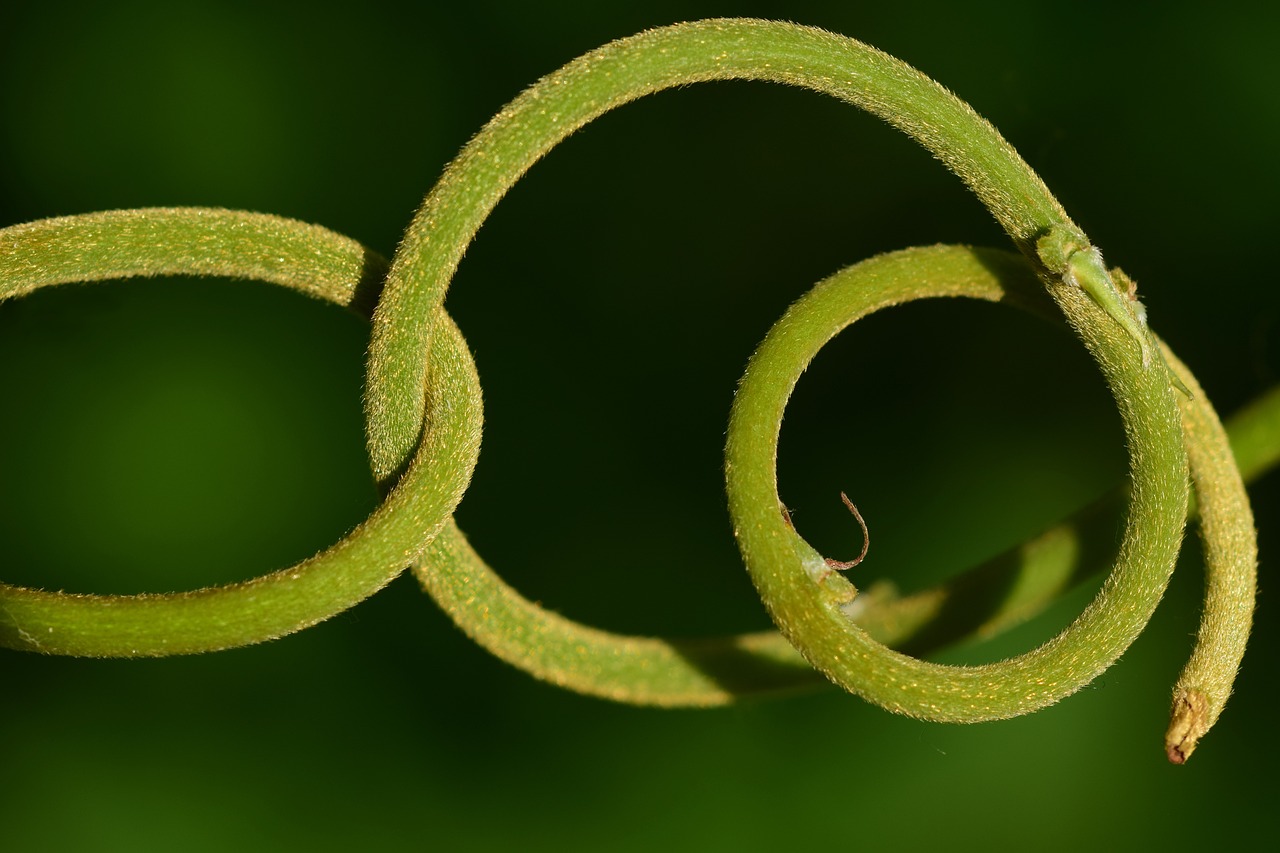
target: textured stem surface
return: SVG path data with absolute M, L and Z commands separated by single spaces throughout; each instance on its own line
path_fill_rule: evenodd
M 451 515 L 468 483 L 478 454 L 481 412 L 479 386 L 470 353 L 452 322 L 443 316 L 429 356 L 431 385 L 426 415 L 432 426 L 400 485 L 364 523 L 336 545 L 294 566 L 242 583 L 182 593 L 104 596 L 50 592 L 0 584 L 0 644 L 55 654 L 122 657 L 169 655 L 235 647 L 278 637 L 317 623 L 363 600 L 402 572 Z M 353 241 L 322 228 L 273 216 L 211 209 L 152 209 L 91 214 L 40 221 L 0 230 L 0 299 L 61 282 L 96 281 L 130 276 L 185 274 L 264 279 L 343 305 L 370 304 L 387 262 Z
M 1023 714 L 1070 694 L 1111 664 L 1145 625 L 1172 572 L 1188 507 L 1188 451 L 1200 509 L 1207 567 L 1206 608 L 1196 648 L 1177 688 L 1167 745 L 1171 760 L 1184 761 L 1223 708 L 1245 645 L 1252 615 L 1256 550 L 1247 499 L 1223 429 L 1189 372 L 1170 353 L 1162 360 L 1140 304 L 1017 153 L 967 105 L 911 67 L 862 43 L 811 28 L 752 20 L 712 20 L 655 30 L 601 47 L 534 84 L 490 121 L 447 169 L 413 220 L 390 266 L 360 245 L 320 228 L 270 216 L 201 209 L 152 209 L 47 220 L 0 230 L 0 300 L 60 282 L 162 274 L 216 275 L 267 280 L 367 312 L 376 304 L 366 392 L 367 436 L 375 478 L 390 492 L 384 504 L 347 538 L 308 561 L 245 583 L 171 595 L 85 596 L 0 586 L 0 643 L 63 654 L 132 656 L 202 651 L 261 641 L 325 619 L 379 589 L 411 561 L 422 584 L 469 634 L 503 658 L 557 684 L 615 699 L 664 705 L 715 704 L 748 694 L 793 689 L 815 680 L 800 655 L 833 681 L 891 710 L 929 719 L 966 722 Z M 474 469 L 480 434 L 480 393 L 469 351 L 441 305 L 463 251 L 500 198 L 549 149 L 592 119 L 644 95 L 695 82 L 736 79 L 784 83 L 834 96 L 884 118 L 933 153 L 984 203 L 1026 257 L 954 247 L 906 250 L 852 266 L 821 283 L 786 314 L 754 355 L 735 401 L 726 453 L 726 475 L 735 535 L 764 603 L 796 651 L 770 633 L 690 642 L 618 636 L 567 621 L 521 598 L 483 563 L 450 518 Z M 790 527 L 776 492 L 776 444 L 786 400 L 809 360 L 831 337 L 857 318 L 889 305 L 937 295 L 1014 302 L 1067 320 L 1100 365 L 1124 420 L 1131 461 L 1128 511 L 1116 564 L 1096 599 L 1066 631 L 1031 652 L 984 667 L 947 667 L 912 658 L 885 643 L 923 649 L 1000 630 L 1031 614 L 1102 561 L 1105 507 L 1054 529 L 943 587 L 906 597 L 875 589 L 860 593 Z M 1276 462 L 1280 395 L 1272 395 L 1241 417 L 1238 450 L 1251 474 Z M 997 581 L 1011 591 L 993 600 L 989 592 Z

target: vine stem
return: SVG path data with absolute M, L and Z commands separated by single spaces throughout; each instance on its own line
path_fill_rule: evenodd
M 717 705 L 742 696 L 790 691 L 815 684 L 814 672 L 776 632 L 686 641 L 614 635 L 569 622 L 526 601 L 491 573 L 450 520 L 414 571 L 464 629 L 494 653 L 540 677 L 580 691 L 624 701 L 663 705 Z M 372 302 L 385 261 L 326 230 L 275 217 L 206 209 L 154 209 L 87 215 L 32 223 L 0 231 L 0 298 L 67 281 L 187 272 L 267 279 L 347 306 Z M 305 627 L 336 608 L 328 599 L 303 597 L 301 620 L 288 594 L 305 589 L 289 569 L 290 583 L 270 578 L 237 587 L 166 596 L 82 596 L 0 586 L 0 644 L 50 653 L 126 656 L 181 653 L 255 642 Z M 1115 527 L 1109 510 L 1093 509 L 941 586 L 902 597 L 877 589 L 862 592 L 851 618 L 879 642 L 925 651 L 968 638 L 988 636 L 1028 618 L 1101 563 L 1099 542 Z M 1238 613 L 1250 600 L 1224 591 L 1253 586 L 1253 562 L 1237 559 L 1224 570 L 1210 558 L 1208 610 L 1217 614 L 1204 627 L 1195 660 L 1217 672 L 1207 682 L 1192 665 L 1180 681 L 1180 695 L 1215 696 L 1212 707 L 1198 700 L 1194 726 L 1175 716 L 1177 755 L 1183 761 L 1221 709 L 1249 629 Z M 939 248 L 898 253 L 897 262 L 914 266 L 924 289 L 951 294 L 948 276 L 991 277 L 985 286 L 1036 303 L 1033 274 L 1023 261 L 994 252 Z M 1270 392 L 1233 418 L 1234 452 L 1248 478 L 1259 476 L 1280 458 L 1280 391 Z M 1247 501 L 1230 479 L 1200 472 L 1196 488 L 1222 480 L 1219 515 L 1240 534 L 1250 531 Z M 1199 389 L 1182 404 L 1190 420 L 1204 421 L 1208 433 L 1221 432 Z M 325 585 L 349 597 L 335 609 L 352 604 L 375 586 L 352 594 L 346 569 Z M 1234 656 L 1208 653 L 1222 635 L 1234 638 Z M 1213 441 L 1192 441 L 1193 474 Z M 1220 469 L 1231 465 L 1220 441 L 1207 459 Z M 862 265 L 838 274 L 856 291 Z M 1169 352 L 1169 360 L 1193 386 L 1195 380 Z M 422 483 L 407 477 L 402 490 L 422 489 Z M 312 563 L 315 578 L 327 559 L 324 554 Z M 990 589 L 1009 591 L 993 602 Z M 1175 700 L 1175 711 L 1191 704 Z
M 298 564 L 243 583 L 179 593 L 124 596 L 79 595 L 0 584 L 0 644 L 50 654 L 113 657 L 159 656 L 225 649 L 279 637 L 317 623 L 361 601 L 396 577 L 446 522 L 468 484 L 478 454 L 481 417 L 480 390 L 470 353 L 452 321 L 443 316 L 430 351 L 432 392 L 425 412 L 432 425 L 400 485 L 364 523 L 336 545 Z M 385 273 L 386 261 L 356 242 L 319 227 L 268 215 L 198 208 L 156 208 L 56 218 L 0 229 L 0 300 L 63 282 L 104 280 L 123 277 L 186 274 L 263 279 L 352 308 L 370 304 Z
M 1251 631 L 1257 583 L 1257 544 L 1252 511 L 1227 434 L 1191 371 L 1165 346 L 1163 356 L 1190 394 L 1180 401 L 1192 477 L 1200 516 L 1200 531 L 1206 567 L 1205 595 L 1201 622 L 1193 652 L 1175 684 L 1170 723 L 1164 740 L 1169 761 L 1180 765 L 1188 759 L 1206 732 L 1216 723 L 1230 695 Z
M 912 67 L 863 43 L 813 28 L 768 21 L 729 19 L 695 22 L 650 31 L 597 48 L 534 84 L 497 114 L 452 161 L 412 221 L 395 255 L 385 291 L 374 316 L 366 406 L 368 441 L 376 477 L 391 478 L 417 444 L 422 418 L 425 357 L 435 315 L 467 245 L 497 203 L 528 169 L 563 139 L 609 110 L 653 93 L 694 83 L 721 80 L 759 80 L 807 88 L 843 100 L 879 116 L 917 141 L 961 178 L 993 214 L 1018 247 L 1030 253 L 1037 239 L 1054 227 L 1075 234 L 1078 230 L 1039 178 L 996 131 L 968 105 Z
M 1166 453 L 1171 431 L 1181 445 L 1184 426 L 1178 419 L 1156 423 L 1136 404 L 1158 382 L 1170 394 L 1163 372 L 1144 369 L 1142 350 L 1129 345 L 1109 353 L 1084 329 L 1085 342 L 1096 355 L 1121 410 L 1131 453 L 1131 515 L 1115 568 L 1095 600 L 1068 629 L 1032 652 L 984 666 L 948 666 L 922 661 L 890 649 L 853 623 L 849 615 L 862 607 L 853 584 L 830 573 L 825 560 L 787 523 L 776 488 L 776 448 L 783 412 L 794 384 L 817 351 L 846 325 L 878 309 L 925 296 L 963 296 L 1020 304 L 1040 311 L 1024 265 L 1003 253 L 946 246 L 882 255 L 824 281 L 789 309 L 755 353 L 735 399 L 726 454 L 728 493 L 740 549 L 760 593 L 780 629 L 813 665 L 845 688 L 896 712 L 939 721 L 972 722 L 1021 714 L 1052 703 L 1089 682 L 1118 657 L 1144 627 L 1161 596 L 1172 566 L 1156 563 L 1145 539 L 1151 529 L 1179 534 L 1181 514 L 1171 523 L 1167 507 L 1139 500 L 1142 490 L 1162 487 L 1165 473 L 1152 459 Z M 1214 542 L 1209 562 L 1210 592 L 1200 641 L 1184 682 L 1213 684 L 1214 708 L 1224 702 L 1243 650 L 1251 610 L 1253 591 L 1249 577 L 1256 559 L 1247 502 L 1224 434 L 1202 391 L 1186 400 L 1185 443 L 1192 448 L 1206 539 Z M 1118 340 L 1129 336 L 1119 324 L 1102 324 L 1103 331 Z
M 469 481 L 479 443 L 481 396 L 468 351 L 442 307 L 448 282 L 483 220 L 517 179 L 560 140 L 612 108 L 663 89 L 708 80 L 752 79 L 811 88 L 868 110 L 907 133 L 959 176 L 993 214 L 1027 259 L 942 246 L 882 256 L 831 277 L 790 310 L 754 356 L 735 400 L 726 455 L 726 479 L 735 533 L 756 586 L 785 637 L 827 678 L 891 710 L 928 719 L 969 722 L 1026 713 L 1068 695 L 1113 662 L 1145 625 L 1172 572 L 1188 507 L 1186 437 L 1200 501 L 1209 570 L 1206 612 L 1197 646 L 1177 689 L 1167 746 L 1171 759 L 1184 761 L 1222 709 L 1248 635 L 1256 554 L 1246 498 L 1220 426 L 1189 373 L 1170 355 L 1162 363 L 1135 296 L 1119 289 L 1101 257 L 1015 151 L 968 106 L 914 69 L 861 43 L 807 27 L 748 20 L 715 20 L 655 30 L 602 47 L 538 82 L 497 115 L 450 165 L 413 220 L 394 258 L 375 312 L 366 391 L 367 437 L 376 479 L 391 491 L 385 503 L 350 536 L 308 562 L 243 584 L 161 596 L 79 596 L 0 586 L 0 641 L 47 652 L 124 656 L 198 651 L 255 642 L 312 624 L 372 593 L 412 560 L 423 584 L 469 633 L 507 659 L 566 686 L 630 701 L 703 705 L 746 691 L 799 685 L 794 655 L 755 635 L 704 644 L 621 638 L 570 623 L 520 599 L 472 551 L 450 517 Z M 800 372 L 824 342 L 859 316 L 910 299 L 946 295 L 1045 305 L 1036 276 L 1097 361 L 1120 407 L 1131 452 L 1130 510 L 1117 561 L 1100 594 L 1067 631 L 1027 654 L 982 667 L 944 667 L 891 650 L 856 622 L 889 606 L 841 577 L 787 524 L 775 483 L 776 442 L 785 403 Z M 159 209 L 50 220 L 0 231 L 0 299 L 61 281 L 181 272 L 267 278 L 346 304 L 368 304 L 384 266 L 379 258 L 337 235 L 287 220 L 227 211 Z M 1180 415 L 1170 381 L 1193 392 Z
M 975 721 L 1027 712 L 1069 694 L 1115 660 L 1143 627 L 1163 592 L 1179 548 L 1187 502 L 1187 463 L 1167 371 L 1143 369 L 1146 340 L 1108 314 L 1118 297 L 1105 269 L 1093 269 L 1075 287 L 1079 251 L 1099 263 L 1101 259 L 1033 172 L 993 128 L 968 106 L 916 70 L 861 43 L 807 27 L 748 20 L 716 20 L 654 30 L 595 50 L 536 83 L 499 113 L 464 149 L 424 201 L 394 258 L 386 289 L 375 313 L 366 392 L 367 437 L 376 477 L 391 481 L 419 439 L 425 387 L 422 369 L 438 308 L 463 252 L 489 212 L 522 174 L 558 142 L 607 110 L 662 89 L 706 80 L 753 79 L 801 86 L 845 100 L 878 115 L 916 139 L 968 185 L 1044 277 L 1050 293 L 1102 367 L 1117 394 L 1133 453 L 1131 510 L 1119 559 L 1103 594 L 1068 633 L 1037 651 L 989 669 L 949 670 L 887 650 L 830 607 L 837 582 L 816 593 L 805 566 L 826 564 L 783 525 L 773 481 L 773 449 L 786 394 L 755 403 L 745 386 L 789 390 L 795 378 L 758 354 L 737 399 L 726 466 L 736 534 L 765 603 L 788 639 L 832 680 L 895 711 L 938 720 Z M 1062 252 L 1041 258 L 1043 244 Z

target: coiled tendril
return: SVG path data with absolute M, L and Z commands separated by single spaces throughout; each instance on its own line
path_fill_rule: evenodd
M 651 31 L 595 50 L 535 84 L 498 114 L 461 152 L 426 199 L 391 262 L 324 229 L 270 216 L 208 209 L 150 209 L 45 220 L 0 230 L 0 299 L 55 283 L 162 274 L 218 275 L 272 281 L 374 314 L 366 393 L 367 437 L 375 477 L 389 492 L 383 504 L 346 539 L 301 564 L 245 583 L 170 595 L 88 596 L 0 586 L 0 641 L 13 648 L 68 655 L 147 656 L 199 652 L 259 642 L 314 624 L 369 596 L 410 564 L 423 586 L 466 632 L 496 655 L 544 679 L 588 694 L 653 705 L 711 705 L 812 684 L 823 676 L 890 710 L 928 719 L 967 722 L 1011 716 L 1043 707 L 1078 689 L 1112 663 L 1144 627 L 1173 570 L 1187 509 L 1187 457 L 1199 500 L 1209 577 L 1204 621 L 1195 652 L 1176 689 L 1168 755 L 1183 761 L 1222 709 L 1244 648 L 1251 618 L 1256 550 L 1247 500 L 1225 434 L 1194 378 L 1166 349 L 1163 364 L 1137 304 L 1037 177 L 995 130 L 962 102 L 909 66 L 855 41 L 793 24 L 719 19 Z M 566 136 L 616 106 L 675 85 L 750 78 L 805 87 L 858 105 L 897 126 L 933 153 L 983 201 L 1025 257 L 953 246 L 908 250 L 865 261 L 822 282 L 785 315 L 754 355 L 735 401 L 726 453 L 727 486 L 735 534 L 754 582 L 781 632 L 687 641 L 613 635 L 568 621 L 520 597 L 483 562 L 451 519 L 476 464 L 481 424 L 480 390 L 469 352 L 441 304 L 464 249 L 498 201 L 529 167 Z M 962 296 L 1016 304 L 1069 322 L 1101 367 L 1126 424 L 1131 478 L 1124 542 L 1102 592 L 1068 630 L 1029 653 L 985 667 L 944 667 L 892 650 L 889 645 L 925 648 L 1024 619 L 1080 576 L 1105 526 L 1102 512 L 1055 528 L 943 587 L 903 598 L 858 592 L 789 526 L 775 490 L 776 444 L 782 413 L 795 381 L 818 349 L 847 324 L 883 306 L 933 296 Z M 941 608 L 998 579 L 1019 578 L 1015 595 L 956 621 Z

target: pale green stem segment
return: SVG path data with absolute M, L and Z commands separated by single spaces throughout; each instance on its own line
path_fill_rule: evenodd
M 997 663 L 980 666 L 947 666 L 911 658 L 878 643 L 848 617 L 859 607 L 854 586 L 837 573 L 786 522 L 776 490 L 776 445 L 784 409 L 796 381 L 817 351 L 846 325 L 875 310 L 925 296 L 954 295 L 993 300 L 1019 299 L 1019 292 L 1003 290 L 988 269 L 1007 262 L 1007 256 L 940 247 L 881 256 L 858 265 L 858 276 L 837 276 L 820 284 L 787 312 L 756 351 L 735 399 L 726 454 L 726 476 L 735 533 L 752 578 L 781 631 L 813 665 L 841 686 L 890 710 L 920 718 L 953 722 L 972 722 L 1014 716 L 1044 707 L 1081 688 L 1116 660 L 1146 624 L 1163 593 L 1176 557 L 1186 510 L 1186 472 L 1180 425 L 1167 380 L 1159 371 L 1146 371 L 1123 332 L 1080 288 L 1063 288 L 1058 297 L 1070 301 L 1082 322 L 1077 330 L 1098 362 L 1120 409 L 1131 454 L 1131 507 L 1115 567 L 1098 596 L 1067 630 L 1031 652 Z M 946 273 L 921 279 L 921 268 L 944 269 Z
M 169 275 L 214 276 L 274 283 L 340 305 L 370 311 L 387 272 L 387 260 L 352 240 L 324 228 L 276 216 L 209 208 L 151 208 L 110 211 L 41 220 L 0 229 L 0 299 L 14 298 L 41 287 L 65 283 Z
M 999 134 L 969 106 L 912 67 L 860 42 L 816 29 L 775 22 L 728 19 L 676 25 L 617 41 L 587 54 L 534 84 L 493 118 L 448 167 L 416 215 L 393 259 L 387 288 L 375 314 L 366 405 L 369 445 L 376 477 L 383 481 L 397 471 L 418 440 L 422 412 L 423 366 L 435 314 L 467 245 L 498 201 L 529 168 L 564 138 L 609 110 L 652 93 L 697 82 L 717 80 L 760 80 L 804 87 L 839 98 L 875 114 L 907 133 L 964 180 L 1023 251 L 1033 251 L 1036 238 L 1055 226 L 1077 230 L 1041 181 Z
M 48 592 L 0 584 L 0 645 L 46 653 L 112 657 L 171 655 L 234 647 L 278 637 L 316 623 L 363 600 L 401 572 L 450 517 L 470 479 L 478 451 L 481 420 L 479 386 L 469 352 L 452 322 L 443 316 L 431 348 L 427 415 L 431 428 L 398 487 L 369 518 L 338 544 L 295 566 L 242 583 L 184 593 L 125 596 L 101 596 Z M 94 214 L 40 221 L 0 230 L 0 299 L 61 282 L 96 281 L 127 276 L 188 274 L 263 279 L 344 305 L 372 303 L 386 262 L 355 242 L 321 228 L 272 216 L 209 209 L 153 209 Z
M 1174 688 L 1171 722 L 1164 741 L 1170 762 L 1183 764 L 1218 718 L 1232 690 L 1251 630 L 1256 592 L 1257 547 L 1253 514 L 1225 431 L 1190 371 L 1165 347 L 1163 356 L 1191 393 L 1181 404 L 1190 468 L 1200 515 L 1200 530 L 1206 569 L 1206 590 L 1202 616 L 1195 647 Z
M 662 707 L 703 707 L 723 705 L 753 696 L 776 695 L 822 683 L 816 673 L 778 633 L 772 631 L 701 639 L 675 639 L 617 634 L 582 625 L 529 601 L 508 585 L 484 562 L 452 522 L 427 548 L 413 570 L 426 591 L 470 638 L 499 658 L 543 680 L 577 692 L 621 702 Z

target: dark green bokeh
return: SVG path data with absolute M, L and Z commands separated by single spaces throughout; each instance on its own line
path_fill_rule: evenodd
M 1151 627 L 1120 663 L 1084 693 L 1030 719 L 954 728 L 896 718 L 837 692 L 708 712 L 663 712 L 614 706 L 544 687 L 489 657 L 456 632 L 407 577 L 332 622 L 271 645 L 194 658 L 141 662 L 61 660 L 4 652 L 0 844 L 5 850 L 446 849 L 806 849 L 824 842 L 862 849 L 1165 848 L 1239 847 L 1265 832 L 1272 800 L 1269 678 L 1277 631 L 1265 601 L 1241 682 L 1221 724 L 1185 769 L 1165 766 L 1160 743 L 1169 690 L 1194 631 L 1200 577 L 1193 547 Z M 6 12 L 0 50 L 0 223 L 125 206 L 210 205 L 261 210 L 324 224 L 389 253 L 441 166 L 491 114 L 533 79 L 606 40 L 672 21 L 728 14 L 794 19 L 858 37 L 916 64 L 992 118 L 1102 247 L 1142 285 L 1153 319 L 1227 414 L 1277 378 L 1270 200 L 1279 188 L 1278 14 L 1174 4 L 964 4 L 650 2 L 637 11 L 599 11 L 597 4 L 428 6 L 70 1 Z M 486 390 L 487 430 L 479 471 L 458 517 L 483 554 L 527 594 L 562 612 L 617 630 L 698 634 L 762 627 L 766 619 L 737 560 L 723 507 L 720 448 L 734 383 L 752 347 L 787 304 L 823 275 L 876 252 L 932 241 L 1005 245 L 993 222 L 950 176 L 897 133 L 842 105 L 775 87 L 722 84 L 665 94 L 607 117 L 551 154 L 500 206 L 464 262 L 448 304 L 474 349 Z M 57 288 L 0 307 L 0 578 L 94 593 L 181 589 L 258 575 L 329 545 L 375 505 L 362 450 L 359 398 L 366 329 L 341 311 L 251 283 L 167 281 Z M 1117 421 L 1084 356 L 1064 334 L 987 305 L 932 304 L 884 314 L 833 343 L 800 385 L 782 438 L 781 485 L 802 533 L 835 557 L 857 550 L 857 533 L 836 497 L 847 490 L 866 512 L 874 541 L 860 578 L 889 577 L 908 587 L 954 572 L 1043 526 L 1114 484 L 1124 468 Z M 1029 648 L 1079 612 L 1088 590 L 1013 636 L 946 656 L 977 661 Z M 1279 493 L 1274 476 L 1254 487 L 1265 575 Z

